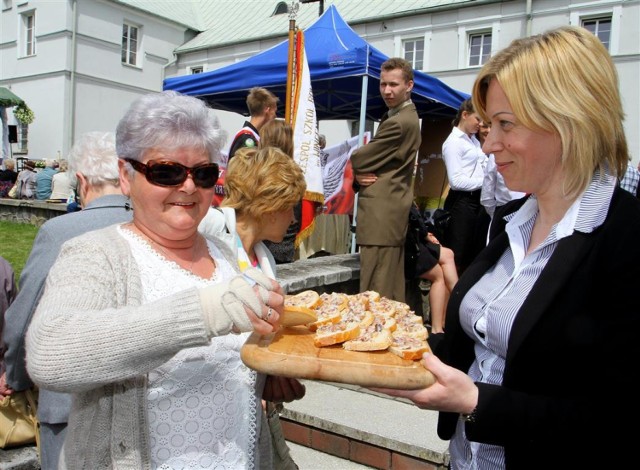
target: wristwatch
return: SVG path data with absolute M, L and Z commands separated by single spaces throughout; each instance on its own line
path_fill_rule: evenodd
M 477 411 L 477 405 L 472 411 L 471 413 L 467 414 L 461 414 L 461 418 L 466 422 L 471 423 L 475 423 L 476 419 Z

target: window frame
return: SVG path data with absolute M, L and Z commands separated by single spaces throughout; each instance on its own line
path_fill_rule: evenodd
M 27 57 L 32 57 L 36 55 L 37 48 L 36 33 L 36 10 L 30 10 L 20 13 L 20 57 L 26 58 Z
M 403 38 L 401 41 L 402 57 L 406 60 L 410 62 L 414 70 L 425 70 L 425 46 L 426 42 L 424 36 L 423 37 L 419 37 Z M 412 42 L 412 52 L 411 50 L 412 57 L 410 60 L 407 56 L 407 45 Z M 422 47 L 421 51 L 417 49 L 417 45 L 420 41 L 422 43 Z M 420 52 L 422 56 L 419 60 L 417 57 Z M 417 63 L 418 59 L 420 62 L 419 67 Z
M 601 5 L 597 5 L 593 8 L 586 8 L 582 3 L 581 8 L 571 9 L 569 17 L 569 23 L 573 26 L 583 26 L 583 22 L 595 19 L 600 19 L 610 17 L 611 21 L 611 27 L 608 50 L 611 56 L 619 54 L 620 44 L 621 22 L 622 8 L 621 4 L 610 7 L 604 7 Z
M 16 121 L 17 131 L 17 143 L 15 144 L 17 148 L 13 153 L 16 154 L 28 154 L 28 131 L 29 125 Z
M 142 68 L 142 65 L 140 60 L 141 50 L 142 26 L 133 22 L 124 20 L 123 23 L 121 39 L 121 63 L 126 66 Z M 131 33 L 134 28 L 135 30 L 135 51 L 132 51 L 131 44 L 133 40 L 131 39 L 132 35 Z M 132 52 L 135 56 L 133 64 L 131 61 Z M 126 37 L 125 34 L 125 27 L 126 29 Z
M 493 48 L 492 49 L 493 36 L 492 31 L 477 31 L 467 32 L 467 50 L 466 59 L 467 67 L 482 67 L 491 56 Z M 475 38 L 480 38 L 480 49 L 478 55 L 472 55 L 473 50 L 473 46 L 472 42 Z M 489 49 L 488 54 L 485 58 L 485 49 L 487 45 Z M 477 63 L 472 63 L 472 59 L 477 58 Z
M 611 40 L 613 21 L 611 15 L 607 15 L 603 16 L 587 17 L 582 17 L 580 21 L 582 27 L 592 32 L 603 44 L 609 50 L 611 44 Z M 599 28 L 601 20 L 608 20 L 609 24 L 609 32 L 607 42 L 605 43 L 598 33 Z M 595 22 L 595 31 L 592 31 L 584 25 L 589 22 Z
M 480 23 L 469 21 L 464 24 L 459 24 L 458 29 L 458 69 L 463 69 L 478 68 L 482 65 L 469 66 L 470 60 L 470 39 L 472 35 L 483 34 L 491 34 L 491 43 L 490 58 L 498 50 L 500 26 L 500 19 L 494 20 L 496 21 Z
M 205 68 L 204 65 L 198 65 L 196 66 L 192 66 L 188 67 L 188 73 L 191 75 L 203 73 L 205 72 Z

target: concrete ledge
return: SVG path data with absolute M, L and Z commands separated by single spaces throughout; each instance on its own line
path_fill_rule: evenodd
M 337 291 L 351 294 L 359 292 L 359 274 L 360 268 L 359 253 L 341 255 L 327 256 L 296 261 L 292 263 L 277 265 L 277 277 L 286 292 L 294 293 L 309 289 L 315 290 L 319 293 Z
M 51 203 L 39 200 L 27 199 L 20 199 L 0 198 L 0 220 L 31 224 L 39 227 L 49 219 L 66 213 L 66 203 Z

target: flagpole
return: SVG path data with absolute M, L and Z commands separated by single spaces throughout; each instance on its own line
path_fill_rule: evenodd
M 289 40 L 288 47 L 287 77 L 286 88 L 285 115 L 285 121 L 290 124 L 293 122 L 293 115 L 292 111 L 293 107 L 293 79 L 295 67 L 295 40 L 296 20 L 297 12 L 300 5 L 296 2 L 291 2 L 289 9 L 289 27 L 288 36 Z

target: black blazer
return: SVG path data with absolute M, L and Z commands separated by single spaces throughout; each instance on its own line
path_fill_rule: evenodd
M 633 384 L 638 380 L 640 362 L 640 201 L 617 187 L 604 224 L 591 233 L 575 233 L 561 241 L 519 311 L 511 331 L 502 387 L 479 383 L 479 401 L 475 423 L 465 423 L 469 440 L 504 446 L 507 469 L 548 468 L 593 468 L 604 464 L 624 469 L 627 462 L 637 463 L 635 453 L 640 434 L 636 425 L 638 390 Z M 497 260 L 509 245 L 503 222 L 497 225 L 492 240 L 465 272 L 452 292 L 447 311 L 447 327 L 445 337 L 437 352 L 446 363 L 466 372 L 474 358 L 474 343 L 461 329 L 458 313 L 461 301 L 466 293 Z M 437 432 L 441 438 L 450 440 L 460 415 L 440 412 Z M 518 200 L 505 206 L 495 220 L 521 206 L 525 200 Z

